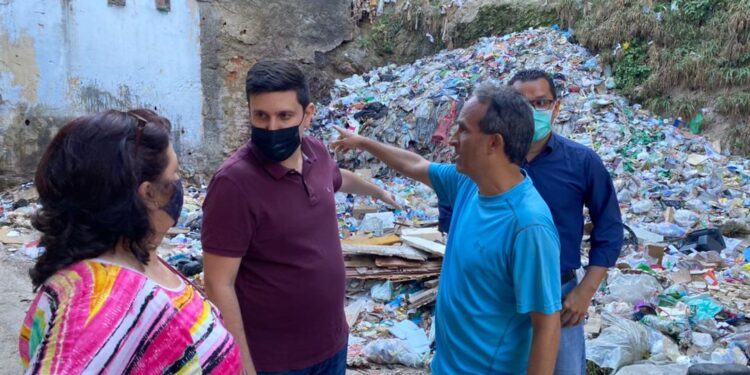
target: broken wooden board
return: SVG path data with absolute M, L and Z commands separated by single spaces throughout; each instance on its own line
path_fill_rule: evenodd
M 431 288 L 407 296 L 407 303 L 410 308 L 418 308 L 428 304 L 435 301 L 436 299 L 438 288 Z
M 363 237 L 346 239 L 341 241 L 343 245 L 391 245 L 402 242 L 401 241 L 400 237 L 395 235 L 386 235 L 388 236 L 374 237 Z
M 346 255 L 369 254 L 389 257 L 394 256 L 412 260 L 425 261 L 428 257 L 426 253 L 408 246 L 394 246 L 372 245 L 355 245 L 342 243 L 342 249 L 344 254 Z
M 439 283 L 439 279 L 432 279 L 434 280 L 429 280 L 424 282 L 424 286 L 428 288 L 432 288 L 437 286 Z
M 371 256 L 347 256 L 344 261 L 345 267 L 350 268 L 359 268 L 361 267 L 372 268 L 376 267 L 375 261 L 373 260 Z
M 437 228 L 433 227 L 426 228 L 405 228 L 401 229 L 401 236 L 418 237 L 426 240 L 433 241 L 443 241 L 443 234 L 439 232 Z
M 419 261 L 411 261 L 396 257 L 378 257 L 373 261 L 377 267 L 386 268 L 418 268 L 423 267 L 423 263 Z
M 439 276 L 440 272 L 431 272 L 420 274 L 408 274 L 406 275 L 395 272 L 391 274 L 372 275 L 366 274 L 357 274 L 355 270 L 354 273 L 350 273 L 350 270 L 347 270 L 346 278 L 352 279 L 367 280 L 389 280 L 393 282 L 413 281 L 428 278 Z
M 410 236 L 401 236 L 401 240 L 406 244 L 411 246 L 417 249 L 422 250 L 435 255 L 444 256 L 446 246 L 432 241 L 426 240 L 422 238 Z
M 420 222 L 416 223 L 407 221 L 400 220 L 396 220 L 395 223 L 396 225 L 401 227 L 416 228 L 433 227 L 438 225 L 440 223 L 437 221 L 430 221 Z
M 383 274 L 396 273 L 411 274 L 428 272 L 439 271 L 442 267 L 442 260 L 432 260 L 423 262 L 419 268 L 406 268 L 394 269 L 382 268 L 375 266 L 359 265 L 355 267 L 347 267 L 347 271 L 354 269 L 361 274 Z
M 364 267 L 346 267 L 346 277 L 357 279 L 377 279 L 397 281 L 414 280 L 430 277 L 438 276 L 442 267 L 442 261 L 438 260 L 424 262 L 420 268 L 406 268 L 396 269 Z

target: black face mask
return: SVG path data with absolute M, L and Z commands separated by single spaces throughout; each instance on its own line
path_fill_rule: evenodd
M 301 143 L 301 139 L 299 133 L 300 124 L 296 126 L 277 130 L 268 130 L 252 126 L 251 142 L 256 146 L 270 159 L 276 162 L 280 162 L 289 158 L 297 149 Z
M 183 205 L 183 186 L 181 178 L 173 183 L 175 187 L 175 190 L 169 202 L 162 208 L 175 222 L 173 226 L 176 226 L 179 220 L 181 212 Z

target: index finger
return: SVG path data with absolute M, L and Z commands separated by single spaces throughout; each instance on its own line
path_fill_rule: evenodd
M 341 135 L 345 135 L 350 134 L 347 130 L 343 129 L 338 126 L 334 125 L 331 126 Z

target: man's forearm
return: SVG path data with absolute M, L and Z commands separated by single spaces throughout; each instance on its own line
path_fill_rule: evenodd
M 527 375 L 548 375 L 553 374 L 555 368 L 560 338 L 560 321 L 559 314 L 553 314 L 554 321 L 550 321 L 539 327 L 534 327 L 533 332 L 532 345 L 528 363 Z
M 207 285 L 206 291 L 209 298 L 217 307 L 223 316 L 225 326 L 233 336 L 240 349 L 245 369 L 251 374 L 255 374 L 255 369 L 247 341 L 238 300 L 233 287 L 211 287 Z
M 608 270 L 606 267 L 596 266 L 589 266 L 586 271 L 585 276 L 577 288 L 582 288 L 582 290 L 586 292 L 587 295 L 593 296 L 603 280 L 607 275 Z
M 378 198 L 383 191 L 376 185 L 371 182 L 367 181 L 350 171 L 344 169 L 340 169 L 343 182 L 340 191 L 347 194 L 366 195 Z
M 359 146 L 363 150 L 367 151 L 387 165 L 398 172 L 409 177 L 414 178 L 414 167 L 423 163 L 429 163 L 426 159 L 415 153 L 375 141 L 371 139 L 363 138 Z

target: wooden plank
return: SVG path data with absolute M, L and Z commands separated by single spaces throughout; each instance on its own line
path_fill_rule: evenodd
M 367 280 L 390 280 L 394 282 L 413 281 L 438 276 L 440 272 L 434 272 L 421 274 L 407 275 L 373 275 L 361 274 L 350 275 L 348 270 L 346 277 L 350 279 Z
M 401 236 L 401 239 L 404 243 L 420 250 L 422 250 L 435 255 L 444 256 L 445 252 L 445 245 L 436 243 L 432 241 L 426 240 L 422 238 L 410 236 Z
M 363 266 L 353 267 L 347 267 L 346 269 L 347 275 L 353 274 L 382 275 L 386 275 L 390 274 L 395 275 L 406 275 L 424 273 L 428 273 L 439 272 L 442 267 L 442 262 L 438 260 L 434 261 L 423 262 L 419 268 L 407 268 L 393 269 Z
M 388 268 L 419 268 L 423 266 L 423 263 L 418 261 L 411 261 L 396 257 L 377 257 L 374 262 L 377 267 Z
M 425 305 L 435 301 L 437 294 L 438 288 L 430 288 L 411 295 L 407 295 L 407 301 L 410 308 L 418 308 Z
M 397 226 L 415 228 L 420 228 L 437 226 L 439 223 L 438 221 L 434 221 L 415 223 L 406 221 L 396 220 L 395 223 Z
M 409 269 L 394 269 L 372 268 L 367 268 L 364 267 L 360 268 L 346 268 L 346 273 L 347 277 L 362 276 L 404 276 L 426 274 L 435 274 L 440 272 L 440 269 L 429 269 L 425 270 Z
M 345 267 L 350 268 L 354 268 L 365 267 L 372 268 L 376 266 L 375 262 L 372 258 L 365 256 L 355 256 L 350 259 L 345 259 Z
M 358 238 L 354 238 L 342 240 L 342 245 L 379 245 L 383 246 L 387 245 L 391 245 L 402 242 L 401 241 L 400 237 L 395 235 L 389 235 L 380 237 Z
M 439 282 L 439 279 L 432 279 L 434 280 L 429 280 L 424 282 L 424 286 L 428 288 L 433 288 L 437 286 Z
M 403 236 L 418 237 L 426 240 L 433 241 L 443 241 L 443 234 L 439 232 L 436 227 L 431 227 L 427 228 L 405 228 L 401 229 L 401 235 Z
M 360 245 L 342 244 L 342 250 L 345 255 L 368 254 L 391 257 L 389 256 L 397 256 L 406 259 L 422 261 L 427 260 L 427 254 L 423 252 L 408 246 L 393 246 L 371 245 Z

